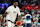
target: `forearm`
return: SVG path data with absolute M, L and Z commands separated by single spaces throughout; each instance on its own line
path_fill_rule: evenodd
M 6 17 L 7 13 L 7 12 L 2 16 L 5 17 Z

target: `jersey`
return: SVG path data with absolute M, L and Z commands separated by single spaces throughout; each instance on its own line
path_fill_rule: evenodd
M 26 14 L 25 16 L 26 20 L 26 23 L 31 23 L 31 18 L 32 18 L 30 14 Z
M 16 19 L 18 13 L 18 16 L 21 15 L 20 10 L 18 6 L 17 5 L 15 9 L 14 5 L 11 6 L 9 6 L 6 11 L 8 13 L 6 17 L 6 20 L 11 20 L 13 23 Z

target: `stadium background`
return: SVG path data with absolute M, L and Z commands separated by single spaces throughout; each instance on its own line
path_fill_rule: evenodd
M 18 2 L 18 6 L 20 8 L 21 11 L 21 14 L 23 19 L 26 13 L 29 12 L 29 14 L 31 14 L 32 15 L 32 18 L 35 18 L 36 15 L 38 19 L 40 19 L 40 0 L 0 0 L 0 17 L 2 13 L 2 15 L 5 14 L 5 12 L 7 8 L 12 5 L 12 6 L 14 1 L 17 1 Z M 4 22 L 5 22 L 4 19 L 2 18 L 2 22 L 0 22 L 0 25 L 1 25 L 1 23 L 3 24 L 5 24 Z M 1 19 L 1 18 L 0 19 Z M 0 21 L 1 21 L 1 20 Z M 4 25 L 3 26 L 4 26 Z

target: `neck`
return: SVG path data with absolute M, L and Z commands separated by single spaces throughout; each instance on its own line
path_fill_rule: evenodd
M 14 7 L 16 8 L 15 4 Z

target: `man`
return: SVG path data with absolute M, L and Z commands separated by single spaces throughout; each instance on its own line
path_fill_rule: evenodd
M 28 11 L 26 15 L 25 15 L 27 26 L 27 27 L 31 27 L 31 19 L 32 17 L 29 13 Z
M 34 19 L 33 19 L 35 27 L 37 27 L 38 21 L 38 19 L 36 15 Z
M 38 22 L 37 27 L 40 27 L 40 14 L 39 12 Z
M 14 27 L 16 25 L 14 23 L 16 19 L 18 13 L 19 19 L 20 17 L 21 13 L 20 15 L 20 10 L 18 6 L 17 7 L 18 3 L 16 2 L 13 3 L 14 5 L 8 7 L 4 16 L 5 18 L 6 16 L 7 27 Z

